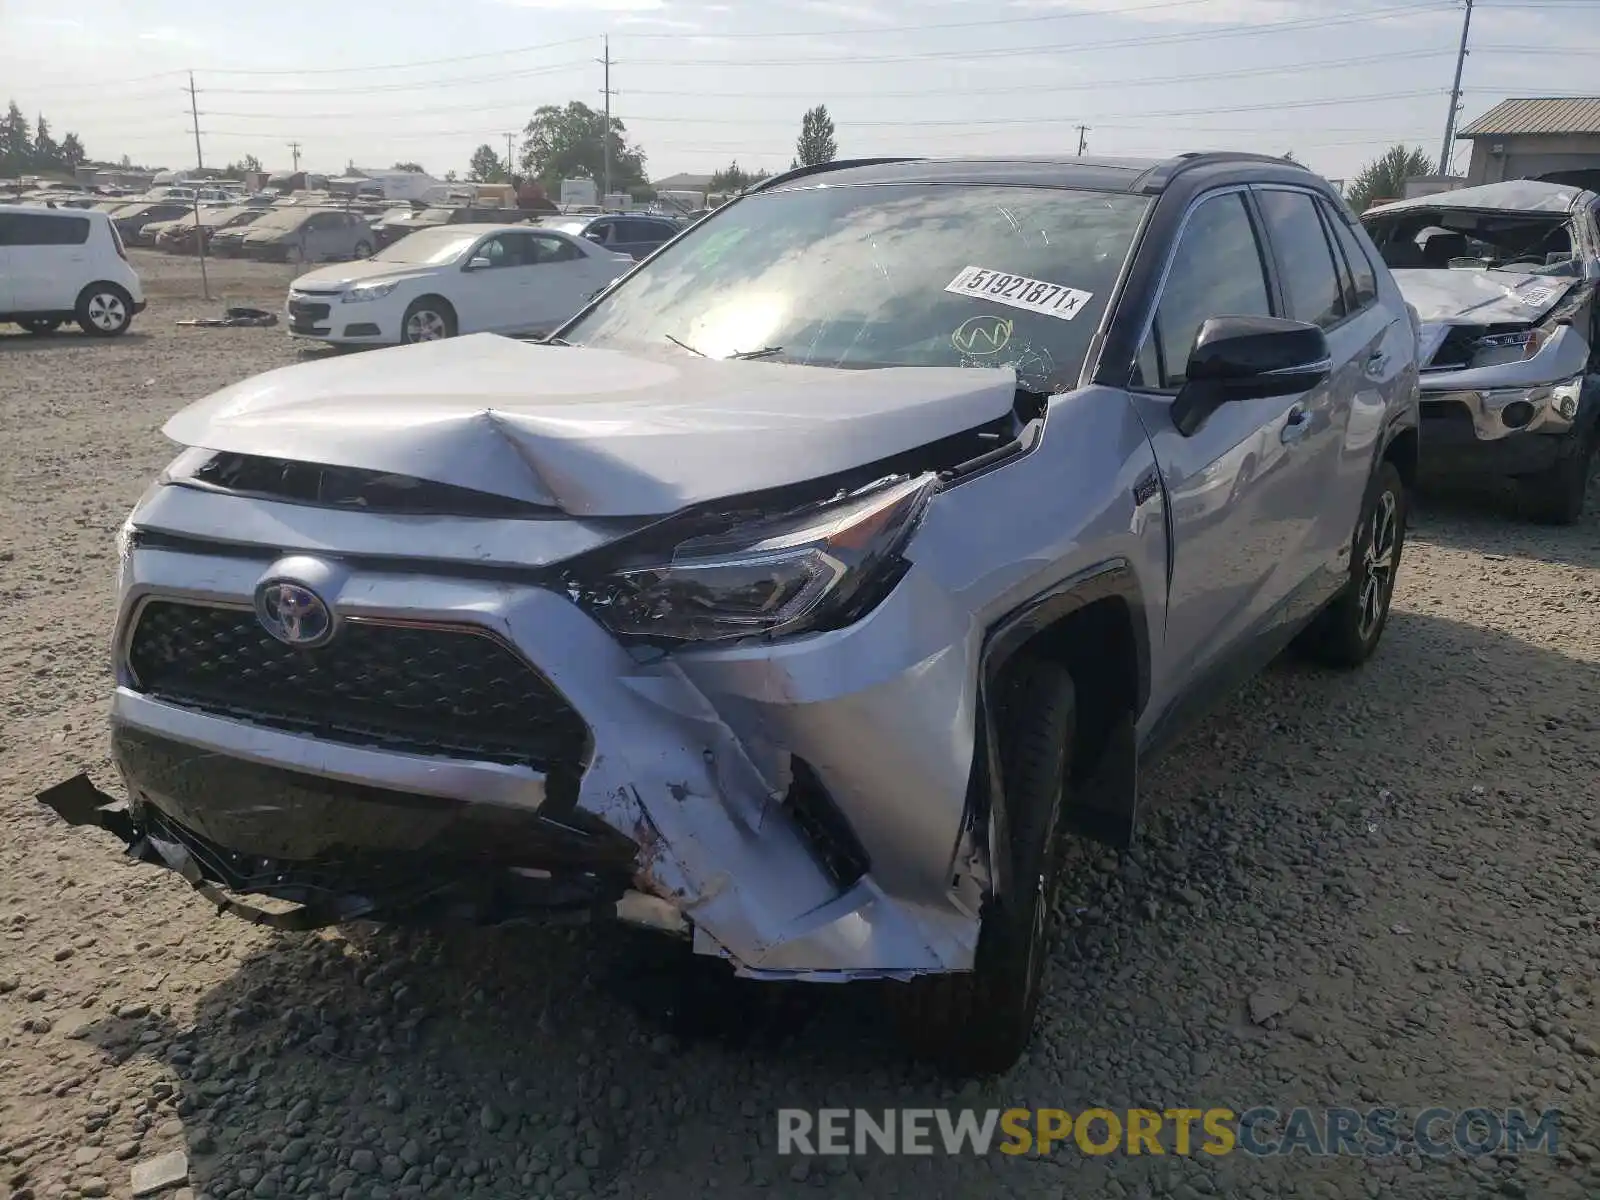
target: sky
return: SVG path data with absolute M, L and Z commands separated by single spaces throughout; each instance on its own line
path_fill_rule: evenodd
M 298 141 L 302 168 L 327 172 L 414 160 L 436 175 L 464 169 L 476 145 L 503 147 L 540 104 L 604 103 L 603 37 L 609 37 L 613 112 L 646 155 L 651 178 L 738 165 L 779 171 L 789 165 L 804 110 L 825 103 L 835 123 L 840 156 L 1074 153 L 1082 140 L 1089 154 L 1151 156 L 1205 148 L 1291 153 L 1329 178 L 1348 178 L 1395 141 L 1439 154 L 1462 23 L 1463 0 L 335 0 L 74 0 L 0 0 L 0 96 L 48 119 L 56 138 L 75 131 L 91 157 L 176 168 L 195 164 L 186 72 L 195 74 L 204 163 L 218 166 L 252 153 L 269 169 L 286 169 Z M 1506 96 L 1599 93 L 1600 0 L 1476 0 L 1460 117 L 1468 122 Z M 1453 166 L 1465 167 L 1468 144 L 1456 143 Z

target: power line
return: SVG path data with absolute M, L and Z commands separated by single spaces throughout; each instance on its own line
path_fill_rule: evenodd
M 412 81 L 402 83 L 363 85 L 356 89 L 346 86 L 310 88 L 257 88 L 207 87 L 201 89 L 202 95 L 265 95 L 283 98 L 305 95 L 319 95 L 326 94 L 349 95 L 354 89 L 364 94 L 428 90 L 448 87 L 477 85 L 485 83 L 563 73 L 587 68 L 590 64 L 589 59 L 572 60 L 493 75 L 481 75 Z

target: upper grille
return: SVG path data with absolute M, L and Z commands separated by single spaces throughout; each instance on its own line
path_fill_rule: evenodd
M 128 663 L 140 691 L 187 707 L 340 742 L 549 768 L 579 766 L 588 735 L 581 718 L 536 671 L 493 636 L 475 631 L 347 620 L 332 641 L 313 650 L 289 647 L 267 634 L 251 611 L 156 600 L 143 607 L 129 644 Z
M 291 321 L 295 325 L 310 325 L 327 320 L 331 312 L 331 305 L 324 303 L 316 303 L 297 300 L 291 300 L 288 305 Z

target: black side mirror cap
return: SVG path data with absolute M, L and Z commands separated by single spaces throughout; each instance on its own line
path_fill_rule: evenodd
M 1275 317 L 1253 316 L 1210 317 L 1201 327 L 1186 367 L 1186 381 L 1172 404 L 1172 419 L 1181 434 L 1191 437 L 1215 410 L 1227 402 L 1293 394 L 1309 390 L 1327 379 L 1332 369 L 1331 353 L 1324 332 L 1316 325 Z

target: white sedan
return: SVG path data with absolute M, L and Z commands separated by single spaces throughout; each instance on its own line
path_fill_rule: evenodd
M 286 308 L 291 336 L 339 344 L 387 344 L 423 342 L 468 333 L 538 334 L 556 328 L 591 296 L 635 265 L 631 258 L 578 236 L 527 225 L 461 224 L 418 230 L 364 260 L 327 266 L 298 277 L 290 286 Z

